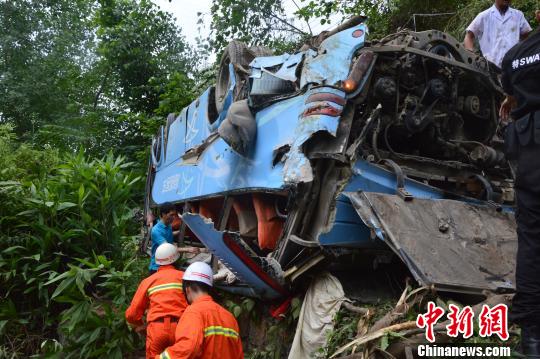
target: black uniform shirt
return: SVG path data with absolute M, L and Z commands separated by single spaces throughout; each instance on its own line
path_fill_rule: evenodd
M 515 97 L 517 101 L 517 105 L 512 111 L 513 118 L 517 119 L 529 113 L 540 110 L 540 31 L 536 31 L 529 35 L 527 39 L 519 43 L 509 50 L 505 56 L 502 63 L 502 69 L 503 73 L 502 80 L 503 87 L 506 93 Z

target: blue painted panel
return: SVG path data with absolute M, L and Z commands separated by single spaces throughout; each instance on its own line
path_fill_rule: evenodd
M 313 115 L 301 117 L 307 107 L 304 100 L 315 92 L 325 91 L 344 96 L 343 92 L 335 89 L 319 87 L 308 91 L 303 95 L 276 103 L 258 112 L 255 117 L 257 124 L 257 138 L 251 151 L 244 157 L 233 151 L 220 137 L 211 143 L 200 156 L 196 163 L 186 163 L 180 159 L 158 169 L 152 191 L 153 200 L 157 203 L 174 202 L 236 190 L 262 189 L 271 190 L 282 189 L 300 182 L 310 182 L 312 173 L 309 161 L 302 152 L 303 144 L 315 133 L 323 131 L 335 136 L 339 123 L 340 117 L 321 115 Z M 186 150 L 201 143 L 209 134 L 209 126 L 201 105 L 205 101 L 201 97 L 200 101 L 195 101 L 189 106 L 186 135 Z M 275 151 L 286 145 L 290 146 L 290 150 L 284 157 L 283 161 L 273 166 Z
M 208 92 L 207 90 L 199 99 L 193 102 L 190 105 L 188 109 L 187 124 L 185 139 L 185 145 L 186 151 L 201 144 L 209 135 L 209 123 L 207 117 L 207 107 L 203 105 L 207 104 Z
M 333 228 L 327 233 L 320 235 L 319 239 L 320 245 L 331 246 L 337 246 L 367 248 L 381 248 L 382 241 L 370 239 L 370 229 L 362 222 L 348 198 L 341 194 L 336 203 L 336 216 Z M 396 193 L 396 177 L 392 172 L 379 167 L 363 160 L 360 160 L 355 163 L 352 177 L 343 191 L 347 192 L 361 191 L 394 194 Z M 440 190 L 425 184 L 406 178 L 405 183 L 406 190 L 414 196 L 418 198 L 439 199 L 443 199 L 443 194 Z
M 361 248 L 368 249 L 381 247 L 382 242 L 378 239 L 374 240 L 370 238 L 370 230 L 363 224 L 360 225 L 347 223 L 341 223 L 337 222 L 329 233 L 319 235 L 319 243 L 323 246 L 336 246 L 354 248 Z
M 319 243 L 323 246 L 335 246 L 359 248 L 382 248 L 382 242 L 377 239 L 371 239 L 370 233 L 370 229 L 366 227 L 359 217 L 351 203 L 346 197 L 341 195 L 336 202 L 336 216 L 334 224 L 330 232 L 319 235 Z
M 353 56 L 358 49 L 364 46 L 367 29 L 367 25 L 361 24 L 340 32 L 324 40 L 321 44 L 318 51 L 318 55 L 314 57 L 307 57 L 302 72 L 301 83 L 301 87 L 309 83 L 314 83 L 332 85 L 336 85 L 341 81 L 345 80 L 348 76 Z M 354 37 L 353 34 L 357 34 L 361 32 L 362 36 Z
M 220 138 L 216 140 L 204 151 L 196 164 L 184 164 L 182 160 L 178 160 L 157 172 L 152 192 L 153 198 L 156 203 L 173 202 L 238 189 L 259 188 L 270 189 L 279 189 L 285 186 L 282 173 L 283 167 L 282 163 L 272 166 L 274 150 L 282 146 L 293 142 L 294 131 L 303 103 L 303 97 L 297 97 L 273 105 L 257 113 L 256 118 L 258 128 L 257 139 L 251 153 L 244 157 L 236 153 Z
M 171 163 L 179 159 L 180 157 L 185 151 L 184 139 L 186 130 L 185 115 L 186 111 L 183 111 L 181 115 L 179 115 L 171 125 L 169 131 L 166 149 L 166 156 L 164 164 L 164 167 L 168 166 Z
M 353 170 L 354 174 L 344 191 L 349 192 L 360 191 L 383 193 L 396 194 L 396 177 L 392 172 L 374 165 L 375 164 L 362 160 L 360 160 L 355 163 Z M 434 187 L 409 179 L 405 179 L 405 189 L 414 196 L 419 198 L 436 199 L 441 199 L 445 197 L 442 191 Z

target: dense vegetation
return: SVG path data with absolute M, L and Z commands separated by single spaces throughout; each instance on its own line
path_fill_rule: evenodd
M 133 259 L 136 247 L 134 236 L 137 232 L 137 225 L 132 219 L 133 198 L 140 179 L 129 170 L 130 164 L 123 159 L 110 154 L 101 159 L 88 159 L 82 153 L 61 155 L 57 150 L 47 149 L 40 151 L 14 142 L 12 128 L 8 125 L 1 125 L 0 130 L 1 175 L 0 190 L 1 209 L 0 266 L 1 276 L 0 329 L 3 340 L 0 355 L 10 357 L 14 354 L 31 354 L 41 352 L 51 354 L 63 351 L 66 357 L 96 357 L 101 355 L 120 358 L 123 350 L 135 349 L 134 336 L 127 328 L 121 311 L 130 300 L 129 295 L 145 266 Z
M 416 23 L 419 29 L 431 27 L 450 30 L 459 38 L 474 14 L 490 4 L 489 0 L 446 0 L 442 1 L 390 0 L 296 1 L 297 9 L 287 15 L 281 0 L 212 0 L 211 37 L 200 42 L 196 50 L 187 44 L 173 18 L 160 10 L 149 0 L 0 0 L 0 234 L 0 358 L 37 356 L 85 358 L 100 357 L 115 358 L 128 357 L 144 344 L 124 323 L 123 312 L 139 280 L 146 271 L 147 258 L 137 258 L 136 251 L 140 224 L 134 218 L 142 198 L 144 170 L 149 140 L 168 113 L 177 112 L 192 101 L 213 77 L 214 68 L 200 68 L 201 57 L 219 53 L 230 39 L 239 38 L 251 44 L 265 44 L 278 51 L 294 48 L 311 35 L 309 25 L 313 21 L 329 23 L 353 14 L 369 14 L 371 30 L 375 37 L 411 25 L 412 13 L 452 12 L 456 14 L 419 19 Z M 531 19 L 536 0 L 515 0 L 515 4 Z M 255 357 L 273 357 L 278 351 L 272 346 L 258 352 Z M 233 313 L 241 315 L 241 307 L 232 303 Z M 243 307 L 254 308 L 248 300 Z
M 168 113 L 178 111 L 192 100 L 195 84 L 192 66 L 196 59 L 190 51 L 172 17 L 158 10 L 151 1 L 72 1 L 58 0 L 43 2 L 31 0 L 16 0 L 0 2 L 0 163 L 0 348 L 0 357 L 26 357 L 33 354 L 68 357 L 123 357 L 141 347 L 142 342 L 125 324 L 123 312 L 147 264 L 147 258 L 136 258 L 137 238 L 141 225 L 134 220 L 133 209 L 140 206 L 143 188 L 141 178 L 148 140 Z
M 337 26 L 336 19 L 340 21 L 345 17 L 361 14 L 367 16 L 371 37 L 380 37 L 404 27 L 419 30 L 436 29 L 449 31 L 459 39 L 463 38 L 466 27 L 478 13 L 492 5 L 493 0 L 342 0 L 338 1 L 328 0 L 299 0 L 291 2 L 296 6 L 293 16 L 285 17 L 284 1 L 268 0 L 213 0 L 212 10 L 211 37 L 208 42 L 212 49 L 222 49 L 233 36 L 249 43 L 266 45 L 276 48 L 285 48 L 290 44 L 297 44 L 313 35 L 310 25 L 319 22 L 328 27 L 332 25 Z M 534 19 L 534 11 L 538 6 L 537 0 L 514 0 L 511 5 L 524 12 L 526 17 L 534 28 L 537 24 Z

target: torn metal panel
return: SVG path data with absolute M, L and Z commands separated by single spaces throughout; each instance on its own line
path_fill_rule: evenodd
M 295 129 L 294 138 L 289 151 L 286 155 L 286 158 L 283 170 L 283 175 L 285 183 L 290 183 L 311 182 L 313 179 L 313 171 L 309 160 L 304 149 L 304 145 L 315 133 L 324 132 L 335 138 L 340 121 L 339 115 L 328 115 L 323 110 L 327 108 L 335 109 L 340 114 L 343 107 L 336 102 L 339 100 L 310 102 L 310 97 L 319 94 L 324 94 L 338 98 L 344 99 L 345 93 L 339 90 L 327 87 L 319 87 L 308 90 L 304 96 L 305 100 L 300 120 Z M 324 108 L 318 108 L 322 111 L 313 110 L 317 103 L 324 103 Z
M 347 196 L 351 202 L 361 220 L 372 232 L 375 236 L 384 241 L 385 241 L 384 233 L 382 229 L 382 225 L 376 215 L 373 211 L 370 203 L 365 196 L 359 195 L 355 193 L 345 193 L 345 196 Z
M 497 212 L 494 208 L 451 200 L 415 199 L 407 202 L 394 195 L 359 192 L 348 194 L 359 215 L 367 225 L 376 231 L 381 231 L 383 237 L 392 250 L 403 260 L 418 281 L 424 285 L 433 285 L 440 290 L 474 293 L 479 293 L 483 290 L 515 290 L 515 259 L 517 248 L 516 224 L 512 213 Z
M 307 153 L 309 158 L 313 159 L 318 158 L 332 158 L 344 162 L 345 160 L 345 153 L 348 143 L 353 117 L 353 113 L 352 108 L 347 108 L 342 114 L 335 137 L 323 136 L 317 141 L 312 141 L 307 147 L 305 152 Z
M 286 291 L 257 264 L 239 245 L 235 245 L 234 241 L 226 237 L 225 233 L 215 229 L 212 222 L 196 214 L 187 213 L 182 216 L 182 220 L 205 246 L 209 249 L 210 253 L 216 256 L 228 269 L 232 271 L 237 278 L 250 286 L 256 294 L 262 297 L 270 299 L 279 297 L 285 295 Z
M 258 69 L 273 67 L 282 64 L 290 57 L 291 57 L 291 54 L 285 53 L 285 54 L 273 56 L 256 57 L 249 65 L 251 68 Z M 252 73 L 253 77 L 255 73 Z
M 324 40 L 319 47 L 317 56 L 313 57 L 306 56 L 302 70 L 301 82 L 300 87 L 302 88 L 306 85 L 311 83 L 318 84 L 335 85 L 344 80 L 348 77 L 352 59 L 356 50 L 364 46 L 365 36 L 367 29 L 366 25 L 361 24 L 340 32 Z
M 273 75 L 279 78 L 293 82 L 297 80 L 296 71 L 298 67 L 302 61 L 305 55 L 312 56 L 316 53 L 310 49 L 309 50 L 302 52 L 289 56 L 277 72 L 273 73 Z
M 199 146 L 193 147 L 188 150 L 181 156 L 182 164 L 195 164 L 198 160 L 201 154 L 216 140 L 220 137 L 217 132 L 215 132 L 208 136 Z
M 312 57 L 315 53 L 312 49 L 307 51 L 300 52 L 293 54 L 284 54 L 279 56 L 257 57 L 250 63 L 251 71 L 250 77 L 256 79 L 261 78 L 263 72 L 266 72 L 278 78 L 293 82 L 297 80 L 296 73 L 296 69 L 301 62 L 305 54 L 310 54 Z M 275 72 L 268 69 L 274 69 L 278 66 L 280 67 Z

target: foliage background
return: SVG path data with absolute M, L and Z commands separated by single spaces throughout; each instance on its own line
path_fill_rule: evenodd
M 124 322 L 123 313 L 137 284 L 146 271 L 147 258 L 137 257 L 136 251 L 140 225 L 134 218 L 135 209 L 142 204 L 144 173 L 150 139 L 169 113 L 178 113 L 213 81 L 216 65 L 201 69 L 202 58 L 214 53 L 218 58 L 226 43 L 235 37 L 252 45 L 268 45 L 277 52 L 294 50 L 311 36 L 309 25 L 313 20 L 332 25 L 336 20 L 359 14 L 367 15 L 372 37 L 378 37 L 412 24 L 411 17 L 414 13 L 454 13 L 443 16 L 418 18 L 417 29 L 435 28 L 448 31 L 461 39 L 467 25 L 477 13 L 491 5 L 491 0 L 295 0 L 295 13 L 287 13 L 281 0 L 212 0 L 210 38 L 198 40 L 197 48 L 188 45 L 174 19 L 160 10 L 149 0 L 0 0 L 0 202 L 0 358 L 30 357 L 130 357 L 145 344 Z M 283 351 L 285 328 L 294 327 L 296 304 L 286 321 L 271 323 L 267 345 L 249 352 L 253 358 L 274 357 Z M 232 312 L 250 320 L 255 305 L 248 300 L 225 300 Z M 513 5 L 523 11 L 534 28 L 533 9 L 540 7 L 537 0 L 514 0 Z M 350 334 L 344 325 L 344 337 Z

